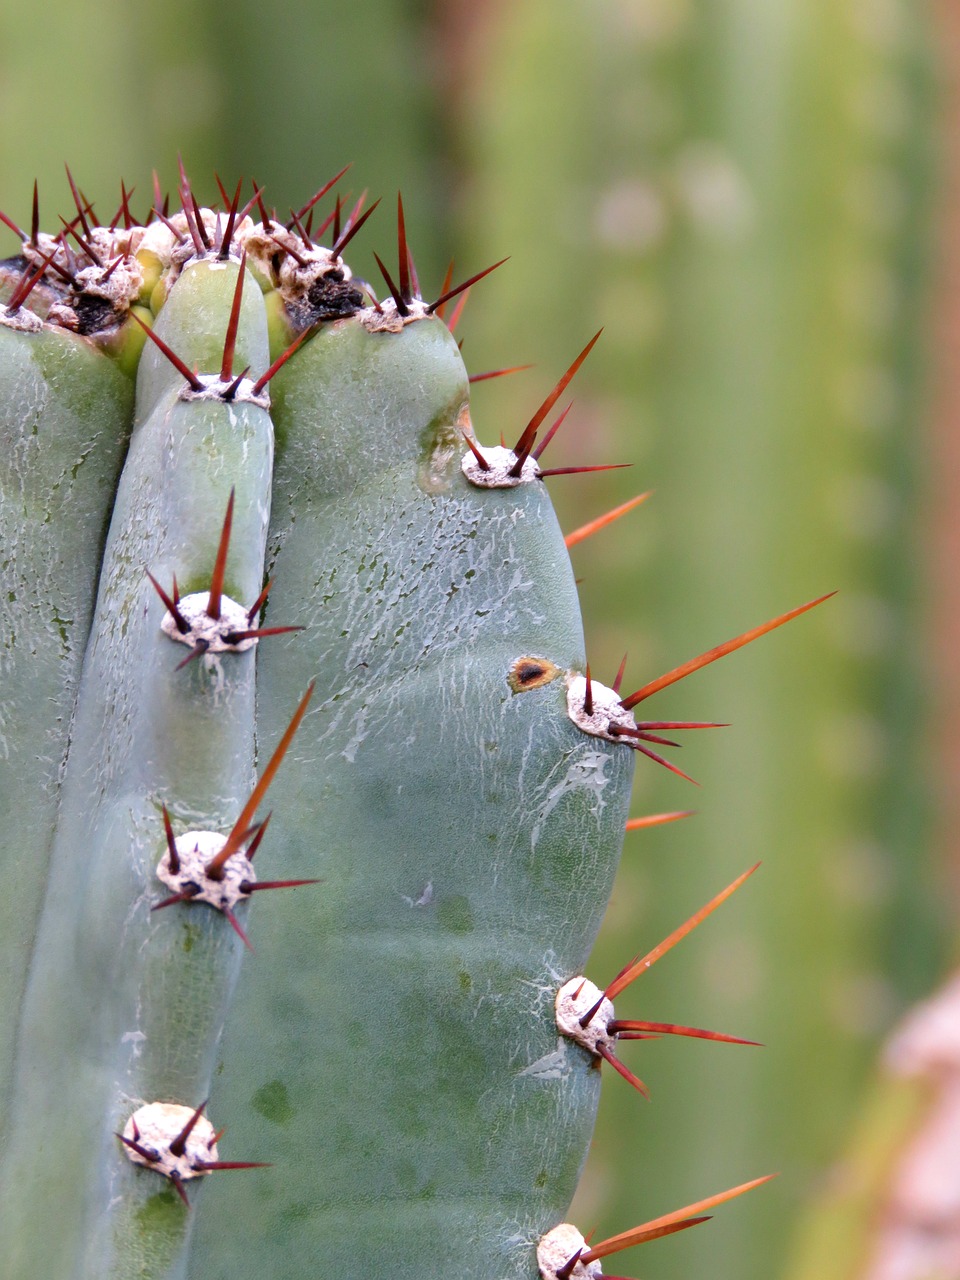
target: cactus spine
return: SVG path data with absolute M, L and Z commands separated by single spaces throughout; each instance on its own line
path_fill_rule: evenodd
M 130 441 L 116 493 L 67 747 L 46 886 L 27 975 L 5 995 L 4 1018 L 17 1023 L 16 1063 L 4 1125 L 0 1221 L 14 1280 L 299 1276 L 311 1265 L 344 1274 L 535 1278 L 554 1280 L 593 1276 L 607 1252 L 688 1227 L 748 1183 L 589 1248 L 563 1221 L 592 1131 L 603 1059 L 644 1090 L 614 1051 L 617 1040 L 691 1028 L 618 1021 L 609 1000 L 726 898 L 738 881 L 602 992 L 582 975 L 619 859 L 636 751 L 663 762 L 664 733 L 710 725 L 633 719 L 643 699 L 810 607 L 802 606 L 625 695 L 590 678 L 568 552 L 546 495 L 543 450 L 564 417 L 547 421 L 592 341 L 547 396 L 511 449 L 477 443 L 469 415 L 469 380 L 442 309 L 464 286 L 428 305 L 421 299 L 399 205 L 398 268 L 384 302 L 353 278 L 340 254 L 368 215 L 334 208 L 329 251 L 311 239 L 312 200 L 285 228 L 266 210 L 202 210 L 182 176 L 182 213 L 134 228 L 123 193 L 124 232 L 90 225 L 79 193 L 73 240 L 23 236 L 22 259 L 42 259 L 14 298 L 3 338 L 42 280 L 47 321 L 16 342 L 107 345 L 131 366 L 142 343 L 135 307 L 157 320 L 139 362 Z M 238 1163 L 219 1159 L 217 1124 L 244 1165 L 271 1163 L 190 1198 L 187 1183 Z M 261 843 L 284 878 L 258 883 L 251 862 Z M 100 531 L 94 519 L 85 580 L 92 598 Z M 246 920 L 253 890 L 284 885 L 303 892 L 262 896 Z M 33 606 L 49 615 L 51 599 L 40 581 Z M 248 924 L 258 953 L 241 967 Z M 43 1228 L 53 1202 L 62 1217 L 56 1233 Z M 269 785 L 273 820 L 259 813 Z

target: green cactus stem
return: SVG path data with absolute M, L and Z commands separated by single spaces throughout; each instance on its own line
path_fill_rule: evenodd
M 545 466 L 544 453 L 568 413 L 553 410 L 600 335 L 589 340 L 509 446 L 478 442 L 469 411 L 470 382 L 444 308 L 493 267 L 423 300 L 398 199 L 398 266 L 379 301 L 340 257 L 369 214 L 336 198 L 325 248 L 305 206 L 282 226 L 258 190 L 242 209 L 239 187 L 217 212 L 200 206 L 181 167 L 179 213 L 158 215 L 147 227 L 97 228 L 76 190 L 75 248 L 34 231 L 22 243 L 30 283 L 46 282 L 39 341 L 61 341 L 56 325 L 85 330 L 67 339 L 129 363 L 140 342 L 132 430 L 100 559 L 101 523 L 84 530 L 87 580 L 100 575 L 82 672 L 60 714 L 73 716 L 57 805 L 43 810 L 50 866 L 36 866 L 35 941 L 5 1017 L 18 1013 L 9 1120 L 0 1162 L 0 1231 L 10 1280 L 293 1280 L 318 1269 L 356 1279 L 402 1273 L 473 1280 L 594 1279 L 607 1253 L 703 1222 L 705 1211 L 766 1179 L 742 1185 L 588 1248 L 565 1219 L 592 1133 L 604 1059 L 644 1091 L 613 1050 L 618 1041 L 665 1033 L 732 1041 L 697 1028 L 616 1018 L 611 999 L 731 894 L 747 872 L 602 992 L 583 977 L 618 866 L 638 754 L 686 776 L 666 755 L 675 732 L 720 727 L 704 721 L 634 719 L 644 700 L 820 603 L 812 600 L 624 694 L 591 676 L 569 554 L 544 481 L 612 465 Z M 12 333 L 10 367 L 17 367 L 36 335 Z M 61 556 L 80 530 L 76 522 L 57 534 Z M 221 1160 L 219 1126 L 228 1126 L 231 1157 Z M 104 272 L 119 288 L 104 300 Z M 31 531 L 35 560 L 47 546 Z

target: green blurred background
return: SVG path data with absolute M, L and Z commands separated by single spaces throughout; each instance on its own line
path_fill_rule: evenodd
M 393 255 L 391 201 L 401 188 L 424 293 L 437 292 L 449 257 L 462 277 L 509 253 L 511 261 L 475 291 L 459 331 L 471 370 L 533 361 L 533 371 L 476 387 L 474 420 L 480 440 L 511 439 L 588 337 L 602 325 L 604 336 L 574 385 L 575 405 L 550 464 L 630 460 L 632 470 L 550 481 L 568 529 L 647 488 L 655 496 L 623 521 L 575 550 L 593 673 L 608 682 L 628 649 L 627 689 L 762 620 L 832 588 L 841 593 L 820 610 L 657 698 L 650 714 L 733 722 L 687 743 L 682 762 L 700 789 L 640 759 L 634 813 L 696 807 L 693 819 L 628 836 L 621 876 L 590 974 L 602 983 L 758 858 L 761 874 L 617 1005 L 619 1013 L 716 1027 L 766 1042 L 761 1051 L 687 1041 L 635 1045 L 624 1054 L 654 1092 L 648 1105 L 611 1073 L 575 1220 L 602 1236 L 774 1168 L 783 1176 L 697 1231 L 654 1244 L 616 1269 L 663 1279 L 766 1280 L 786 1273 L 856 1113 L 884 1032 L 946 971 L 956 904 L 941 746 L 951 698 L 936 665 L 949 614 L 948 494 L 941 383 L 948 248 L 944 233 L 949 150 L 940 143 L 952 99 L 950 6 L 903 0 L 452 0 L 358 0 L 354 3 L 74 0 L 13 7 L 0 10 L 0 208 L 27 223 L 34 176 L 47 229 L 70 207 L 63 161 L 106 218 L 118 204 L 121 175 L 145 215 L 152 168 L 173 189 L 179 151 L 202 197 L 253 176 L 282 215 L 351 159 L 343 189 L 387 198 L 350 255 L 355 270 L 374 279 L 372 249 Z

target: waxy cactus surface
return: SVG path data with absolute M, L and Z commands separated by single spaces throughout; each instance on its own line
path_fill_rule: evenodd
M 801 606 L 626 695 L 591 678 L 568 551 L 549 502 L 543 450 L 566 413 L 554 409 L 595 339 L 576 358 L 527 423 L 473 429 L 469 379 L 453 334 L 465 287 L 423 302 L 398 203 L 398 252 L 383 301 L 341 258 L 368 215 L 359 206 L 319 216 L 332 181 L 285 225 L 255 197 L 202 209 L 182 174 L 179 214 L 159 194 L 144 227 L 133 222 L 126 191 L 113 223 L 102 227 L 78 190 L 75 216 L 55 239 L 33 226 L 3 270 L 8 304 L 0 317 L 3 447 L 2 875 L 4 988 L 0 1001 L 0 1237 L 10 1280 L 344 1276 L 525 1280 L 596 1276 L 605 1254 L 694 1225 L 749 1182 L 590 1246 L 563 1220 L 590 1140 L 604 1061 L 645 1093 L 617 1042 L 671 1033 L 734 1040 L 702 1029 L 627 1020 L 610 1002 L 727 897 L 743 876 L 602 991 L 583 975 L 618 863 L 637 752 L 662 763 L 675 731 L 715 725 L 634 718 L 634 707 L 669 684 L 810 607 Z

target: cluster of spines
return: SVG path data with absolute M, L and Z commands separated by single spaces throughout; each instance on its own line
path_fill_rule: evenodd
M 305 267 L 319 237 L 332 228 L 331 248 L 322 252 L 335 261 L 375 210 L 376 204 L 363 211 L 363 195 L 344 218 L 341 198 L 315 233 L 312 225 L 315 207 L 347 171 L 342 169 L 284 224 L 264 208 L 262 188 L 241 208 L 239 183 L 232 199 L 218 180 L 226 214 L 216 213 L 211 233 L 181 164 L 179 193 L 186 233 L 169 215 L 169 201 L 155 188 L 151 216 L 198 257 L 239 258 L 238 282 L 216 385 L 204 380 L 144 324 L 145 331 L 182 375 L 189 390 L 229 401 L 236 397 L 249 371 L 234 375 L 233 361 L 247 253 L 245 244 L 234 249 L 234 232 L 255 204 L 277 254 Z M 103 229 L 92 226 L 93 209 L 67 172 L 78 214 L 43 252 L 36 185 L 29 236 L 1 212 L 0 219 L 22 239 L 26 261 L 7 304 L 8 316 L 22 308 L 38 283 L 51 271 L 60 287 L 81 293 L 80 260 L 68 244 L 68 236 L 107 281 L 126 255 L 123 251 L 107 259 L 96 243 Z M 828 599 L 823 595 L 698 656 L 621 698 L 625 658 L 610 689 L 623 716 L 615 716 L 600 734 L 639 751 L 685 777 L 680 769 L 642 743 L 676 746 L 659 732 L 720 726 L 712 722 L 632 721 L 632 710 L 644 699 Z M 570 406 L 561 411 L 538 442 L 541 427 L 596 342 L 599 332 L 581 351 L 524 428 L 511 451 L 501 444 L 503 479 L 493 483 L 507 485 L 555 475 L 609 469 L 610 464 L 542 469 L 538 461 L 568 414 Z M 402 200 L 398 197 L 398 284 L 375 254 L 397 315 L 404 321 L 434 315 L 444 320 L 447 303 L 460 298 L 446 324 L 454 329 L 470 288 L 506 258 L 452 287 L 452 267 L 435 302 L 422 301 L 415 264 L 407 242 Z M 223 881 L 230 859 L 240 855 L 248 868 L 271 819 L 255 821 L 256 811 L 306 710 L 313 688 L 309 687 L 277 749 L 223 844 L 203 866 L 204 877 L 215 885 Z M 702 1211 L 766 1181 L 758 1179 L 638 1227 L 591 1248 L 578 1248 L 546 1277 L 567 1280 L 608 1253 L 706 1221 Z M 627 965 L 578 1020 L 585 1032 L 602 1008 L 725 900 L 755 868 L 751 868 L 646 956 Z M 603 1030 L 613 1040 L 676 1034 L 744 1044 L 756 1042 L 676 1024 L 609 1019 Z M 238 649 L 265 636 L 299 630 L 296 626 L 262 628 L 254 625 L 270 587 L 269 581 L 245 615 L 246 625 L 222 632 L 222 648 Z M 222 622 L 223 585 L 233 506 L 231 493 L 204 611 L 213 624 Z M 248 388 L 251 398 L 262 395 L 269 381 L 320 322 L 350 313 L 341 309 L 313 314 L 269 368 Z M 486 487 L 495 468 L 489 453 L 464 432 L 469 454 L 464 456 L 467 478 Z M 146 571 L 170 616 L 176 638 L 184 639 L 191 630 L 175 580 L 170 594 Z M 629 512 L 649 495 L 641 494 L 570 534 L 565 541 L 570 547 Z M 125 1147 L 152 1168 L 163 1164 L 131 1118 L 132 1132 L 118 1135 Z M 165 868 L 173 878 L 182 874 L 182 856 L 168 811 L 164 805 Z M 131 194 L 121 183 L 121 205 L 106 231 L 127 233 L 135 228 L 129 205 Z M 169 1153 L 180 1158 L 203 1110 L 202 1103 L 169 1143 Z M 588 721 L 596 715 L 598 687 L 587 666 L 583 679 L 582 712 Z M 259 890 L 317 883 L 312 880 L 258 882 L 248 877 L 238 880 L 239 897 Z M 154 906 L 153 910 L 199 898 L 216 907 L 192 881 Z M 647 1089 L 604 1043 L 595 1051 L 643 1093 Z M 200 1160 L 193 1166 L 197 1175 L 218 1169 L 260 1167 L 257 1163 Z M 631 821 L 628 829 L 687 816 L 673 812 Z M 201 637 L 177 669 L 208 652 L 212 645 Z M 249 942 L 231 907 L 219 907 L 248 948 Z M 385 309 L 368 284 L 363 284 L 373 312 L 382 316 Z M 515 372 L 518 366 L 472 376 L 472 382 Z M 166 1173 L 185 1202 L 182 1175 Z M 586 979 L 575 979 L 577 999 L 586 987 Z M 596 731 L 571 716 L 587 733 Z

